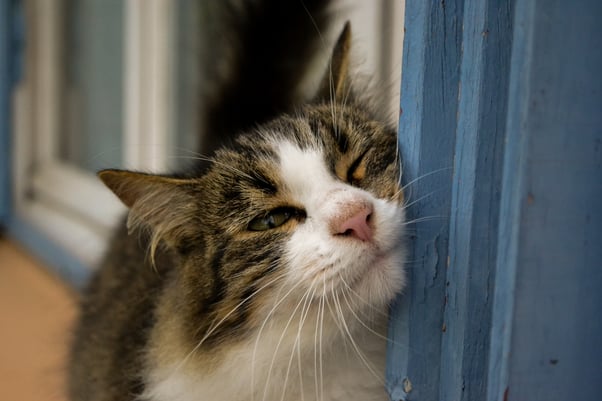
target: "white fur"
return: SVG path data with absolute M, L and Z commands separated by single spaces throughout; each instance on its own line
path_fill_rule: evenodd
M 403 209 L 398 205 L 336 180 L 326 166 L 319 150 L 302 150 L 290 143 L 286 142 L 279 145 L 280 169 L 287 195 L 304 206 L 307 214 L 305 221 L 297 226 L 286 248 L 286 256 L 289 268 L 282 285 L 259 313 L 265 319 L 254 335 L 231 347 L 216 365 L 206 368 L 192 359 L 181 365 L 182 356 L 175 356 L 172 366 L 151 369 L 144 400 L 155 401 L 280 401 L 383 401 L 388 399 L 384 387 L 386 318 L 387 304 L 403 285 L 404 277 L 401 265 L 403 255 L 399 231 L 404 218 Z M 373 240 L 364 242 L 354 238 L 332 235 L 328 223 L 343 206 L 355 201 L 370 202 L 375 210 L 371 219 Z
M 258 343 L 255 337 L 233 347 L 218 368 L 207 374 L 199 375 L 199 369 L 192 366 L 178 367 L 174 365 L 154 371 L 145 399 L 153 400 L 188 401 L 210 400 L 271 401 L 285 400 L 290 401 L 347 401 L 351 400 L 366 401 L 383 401 L 387 399 L 382 378 L 376 376 L 369 370 L 348 341 L 332 338 L 323 338 L 321 354 L 315 340 L 316 319 L 307 318 L 300 346 L 296 342 L 298 325 L 283 331 L 282 327 L 271 327 L 263 331 Z M 385 360 L 385 342 L 380 338 L 366 335 L 355 338 L 356 345 L 362 352 L 362 358 L 368 359 L 372 369 L 382 374 Z M 323 329 L 331 334 L 337 329 L 327 323 Z M 298 366 L 303 366 L 300 376 Z
M 280 145 L 281 172 L 283 180 L 292 197 L 303 205 L 307 213 L 307 220 L 296 229 L 288 245 L 288 255 L 292 282 L 302 281 L 309 284 L 315 279 L 325 279 L 322 289 L 327 290 L 343 285 L 341 278 L 348 284 L 355 283 L 354 288 L 362 298 L 379 307 L 384 307 L 404 284 L 404 274 L 401 268 L 403 249 L 400 244 L 401 224 L 404 220 L 403 208 L 392 202 L 376 198 L 371 193 L 339 181 L 330 173 L 319 150 L 302 150 L 287 142 Z M 369 242 L 362 242 L 352 238 L 332 236 L 328 223 L 344 205 L 356 201 L 368 201 L 374 206 L 372 221 L 374 239 Z

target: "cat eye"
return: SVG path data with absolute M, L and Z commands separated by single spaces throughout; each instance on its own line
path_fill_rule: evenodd
M 251 221 L 248 226 L 248 230 L 253 231 L 266 231 L 281 226 L 292 218 L 301 218 L 305 217 L 305 212 L 295 208 L 283 207 L 274 209 L 266 214 L 258 216 Z
M 368 150 L 366 150 L 357 158 L 354 161 L 350 166 L 347 172 L 347 176 L 346 178 L 348 183 L 352 184 L 357 183 L 363 179 L 365 175 L 365 167 L 362 163 L 364 160 L 366 153 L 367 155 Z

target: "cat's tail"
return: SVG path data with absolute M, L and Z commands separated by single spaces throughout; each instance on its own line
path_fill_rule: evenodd
M 290 110 L 304 98 L 303 84 L 316 57 L 325 46 L 323 37 L 328 29 L 329 11 L 333 2 L 328 0 L 229 0 L 201 2 L 201 42 L 202 74 L 201 153 L 208 155 L 221 145 L 228 142 L 239 132 L 266 121 L 278 114 Z

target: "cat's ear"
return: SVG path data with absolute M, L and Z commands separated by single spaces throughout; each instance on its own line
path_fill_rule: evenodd
M 189 190 L 191 180 L 159 176 L 155 175 L 121 170 L 103 170 L 98 173 L 99 177 L 108 188 L 112 190 L 129 209 L 128 220 L 128 227 L 130 231 L 139 228 L 149 229 L 152 234 L 151 245 L 151 256 L 160 240 L 164 240 L 169 245 L 175 245 L 183 237 L 191 235 L 191 224 L 196 208 L 193 196 Z
M 350 60 L 351 34 L 351 29 L 350 22 L 347 21 L 339 37 L 333 50 L 331 58 L 321 82 L 319 90 L 316 97 L 321 100 L 325 100 L 329 101 L 334 100 L 341 101 L 345 94 L 348 78 L 348 72 Z
M 189 184 L 188 180 L 143 173 L 120 170 L 109 169 L 100 171 L 98 175 L 105 185 L 129 208 L 134 207 L 137 202 L 150 197 L 165 196 L 172 196 L 178 189 L 184 185 Z

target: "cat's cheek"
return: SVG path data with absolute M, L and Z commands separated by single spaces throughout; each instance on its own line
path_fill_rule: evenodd
M 366 272 L 360 281 L 358 280 L 353 289 L 358 296 L 365 300 L 367 304 L 377 306 L 384 306 L 389 304 L 397 294 L 401 292 L 405 286 L 406 282 L 406 275 L 403 266 L 403 259 L 405 256 L 403 249 L 398 249 L 383 257 L 377 259 Z
M 319 276 L 327 271 L 329 267 L 334 265 L 340 262 L 332 250 L 328 243 L 328 235 L 314 228 L 310 221 L 304 226 L 300 226 L 291 236 L 285 245 L 285 250 L 284 254 L 286 262 L 288 282 L 292 285 L 304 287 L 311 287 L 319 280 Z

